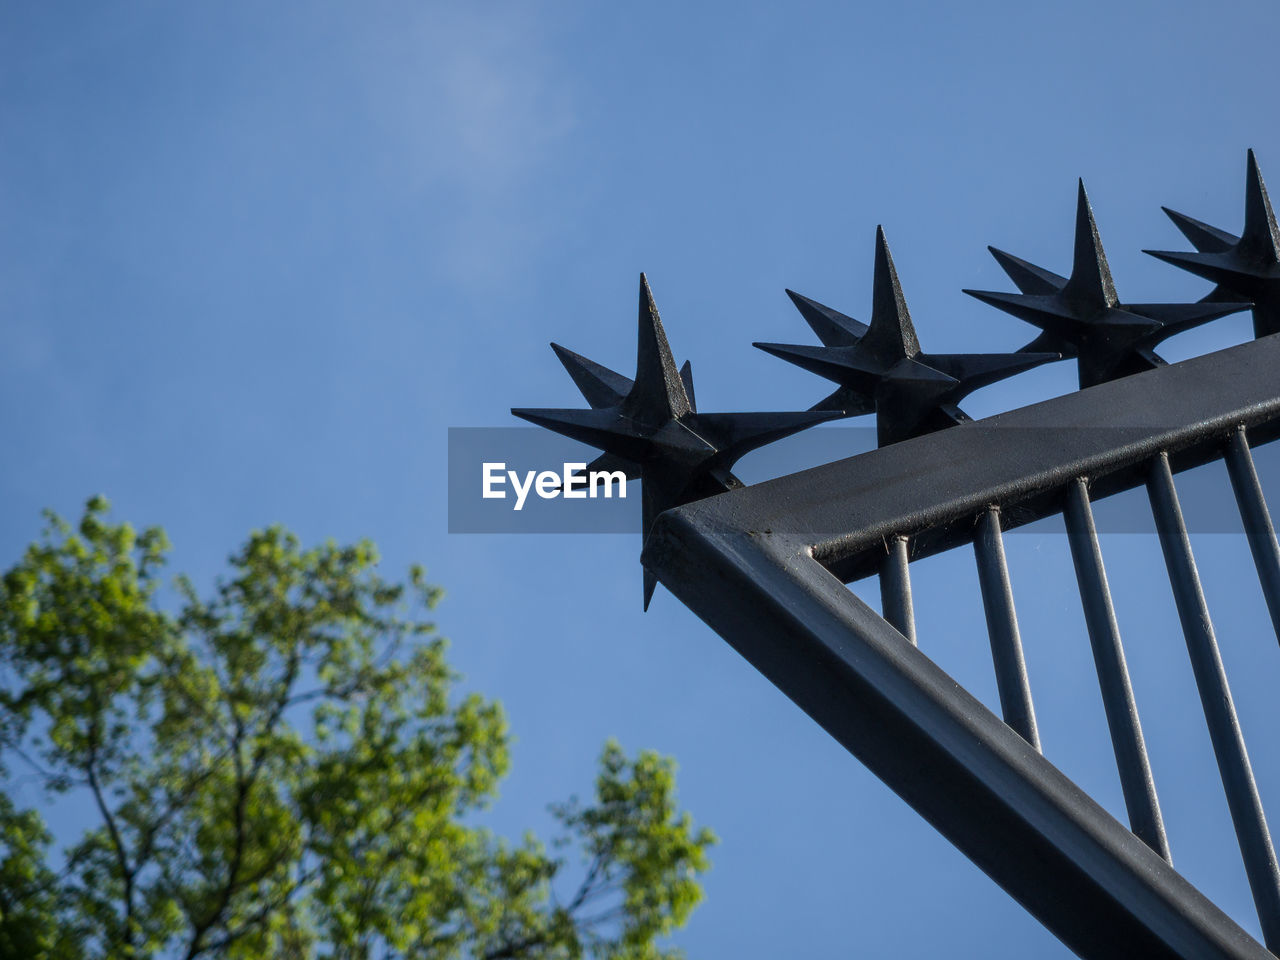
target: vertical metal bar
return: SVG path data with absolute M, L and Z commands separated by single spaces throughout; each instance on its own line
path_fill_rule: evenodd
M 1252 554 L 1277 637 L 1280 638 L 1280 548 L 1250 450 L 1244 428 L 1240 427 L 1232 436 L 1226 451 L 1226 462 Z
M 1274 952 L 1280 951 L 1280 873 L 1264 813 L 1198 575 L 1166 453 L 1161 453 L 1153 462 L 1147 485 L 1159 536 L 1219 770 L 1267 947 Z
M 1165 860 L 1171 862 L 1171 856 L 1118 628 L 1085 480 L 1079 477 L 1068 487 L 1065 514 L 1071 550 L 1117 766 L 1132 831 Z
M 891 539 L 887 545 L 888 552 L 881 565 L 880 584 L 883 617 L 913 645 L 917 645 L 908 563 L 908 545 L 906 536 L 899 536 Z
M 979 578 L 1003 718 L 1006 723 L 1036 749 L 1041 749 L 1003 544 L 998 508 L 992 507 L 980 517 L 974 546 Z

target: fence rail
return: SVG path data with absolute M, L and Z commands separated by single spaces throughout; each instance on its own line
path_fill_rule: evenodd
M 1092 518 L 1091 501 L 1143 485 L 1148 490 L 1207 723 L 1265 940 L 1280 953 L 1280 873 L 1178 503 L 1174 473 L 1215 460 L 1226 460 L 1269 608 L 1280 632 L 1280 550 L 1248 449 L 1280 435 L 1280 335 L 1271 335 L 1230 349 L 1106 382 L 1066 396 L 892 444 L 854 457 L 679 507 L 658 516 L 641 557 L 645 568 L 1079 955 L 1090 957 L 1264 957 L 1273 956 L 1174 870 Z M 1064 513 L 1130 824 L 1126 829 L 1041 754 L 1001 538 L 1003 530 Z M 996 717 L 915 646 L 909 561 L 970 544 L 975 552 L 1004 719 Z M 884 617 L 859 600 L 844 584 L 879 573 Z

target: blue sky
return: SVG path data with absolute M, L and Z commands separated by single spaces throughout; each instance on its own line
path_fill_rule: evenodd
M 638 536 L 449 536 L 446 531 L 446 428 L 510 425 L 510 406 L 576 406 L 578 396 L 546 344 L 552 339 L 629 374 L 634 357 L 635 279 L 646 270 L 678 359 L 693 359 L 703 409 L 803 409 L 828 392 L 827 384 L 750 348 L 751 340 L 810 341 L 784 286 L 867 319 L 875 224 L 884 223 L 922 341 L 929 351 L 1015 349 L 1032 329 L 960 294 L 960 287 L 1011 289 L 984 248 L 988 243 L 1067 273 L 1077 177 L 1085 177 L 1123 300 L 1197 299 L 1208 286 L 1140 254 L 1141 247 L 1186 249 L 1159 205 L 1238 230 L 1247 146 L 1280 184 L 1280 132 L 1275 122 L 1277 8 L 1273 3 L 647 4 L 640 9 L 576 3 L 8 4 L 0 7 L 0 408 L 6 445 L 0 554 L 11 559 L 38 531 L 42 506 L 73 515 L 89 494 L 107 493 L 120 517 L 169 529 L 177 566 L 207 584 L 250 528 L 283 521 L 308 539 L 372 537 L 391 572 L 419 560 L 449 593 L 437 616 L 468 686 L 504 701 L 516 735 L 513 770 L 490 822 L 507 833 L 546 826 L 545 803 L 589 788 L 595 754 L 607 736 L 678 757 L 683 803 L 721 835 L 704 905 L 677 941 L 692 956 L 1062 956 L 1066 950 L 665 592 L 641 615 Z M 1251 930 L 1257 930 L 1154 537 L 1128 534 L 1103 543 L 1177 866 Z M 1051 533 L 1007 538 L 1045 753 L 1113 811 L 1123 812 L 1064 536 Z M 1195 544 L 1265 800 L 1280 802 L 1280 756 L 1263 738 L 1280 663 L 1242 537 L 1200 536 Z M 995 697 L 972 561 L 966 553 L 914 565 L 921 647 L 989 704 Z M 975 395 L 966 407 L 977 416 L 1074 388 L 1074 372 L 1064 363 Z M 1170 344 L 1169 356 L 1188 356 L 1246 338 L 1248 321 L 1233 317 Z M 1261 460 L 1265 486 L 1280 498 L 1280 462 Z

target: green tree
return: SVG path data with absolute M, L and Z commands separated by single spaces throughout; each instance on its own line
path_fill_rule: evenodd
M 105 501 L 93 499 L 74 530 L 50 513 L 48 528 L 0 582 L 0 741 L 7 765 L 30 767 L 50 794 L 82 791 L 94 816 L 88 829 L 57 852 L 39 815 L 0 792 L 0 957 L 635 958 L 673 957 L 658 941 L 685 922 L 698 901 L 712 835 L 676 809 L 672 762 L 647 751 L 630 758 L 613 742 L 603 748 L 594 801 L 552 807 L 564 833 L 548 848 L 530 836 L 508 843 L 476 825 L 508 766 L 508 733 L 500 706 L 475 695 L 455 696 L 443 641 L 423 616 L 441 596 L 414 567 L 404 584 L 381 579 L 371 544 L 306 548 L 279 527 L 252 533 L 208 598 L 179 576 L 169 610 L 157 598 L 168 547 L 163 533 L 110 522 Z

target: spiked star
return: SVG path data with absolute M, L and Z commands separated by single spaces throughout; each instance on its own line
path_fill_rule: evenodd
M 1247 155 L 1245 214 L 1243 234 L 1238 237 L 1166 208 L 1162 208 L 1197 251 L 1193 253 L 1162 251 L 1143 251 L 1218 284 L 1202 302 L 1251 301 L 1255 337 L 1280 332 L 1280 231 L 1254 153 L 1250 148 Z
M 971 391 L 1059 357 L 1058 353 L 974 354 L 928 354 L 921 349 L 882 228 L 877 227 L 872 318 L 868 326 L 788 290 L 799 311 L 824 344 L 820 347 L 755 342 L 754 346 L 837 383 L 840 388 L 815 406 L 814 410 L 842 410 L 847 416 L 876 412 L 878 440 L 881 446 L 969 420 L 956 404 Z
M 1072 276 L 1065 278 L 996 249 L 988 248 L 1021 292 L 1013 294 L 968 290 L 964 292 L 1039 327 L 1043 333 L 1022 349 L 1026 351 L 1052 350 L 1077 359 L 1079 382 L 1082 388 L 1165 364 L 1153 348 L 1169 336 L 1247 307 L 1238 303 L 1158 304 L 1122 304 L 1119 300 L 1082 180 L 1079 184 Z
M 633 381 L 558 345 L 551 345 L 592 409 L 586 410 L 564 409 L 512 409 L 513 415 L 605 451 L 588 469 L 621 469 L 641 482 L 643 534 L 646 538 L 656 516 L 664 510 L 742 485 L 729 471 L 737 460 L 750 451 L 839 415 L 828 412 L 698 414 L 694 404 L 691 369 L 688 363 L 678 372 L 645 276 L 640 279 L 637 370 Z M 646 610 L 657 582 L 646 569 L 644 576 L 644 605 Z

